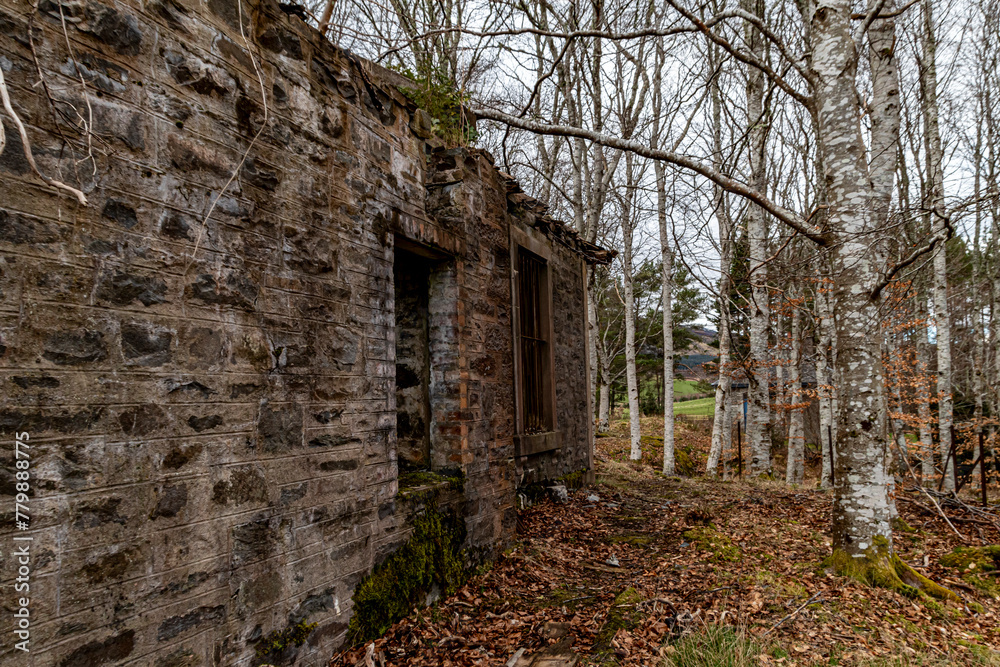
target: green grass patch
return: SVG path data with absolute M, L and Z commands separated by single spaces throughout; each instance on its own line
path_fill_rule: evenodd
M 691 415 L 710 416 L 714 415 L 715 403 L 715 397 L 706 397 L 706 398 L 674 403 L 674 415 Z
M 698 631 L 683 637 L 675 644 L 667 649 L 668 654 L 664 664 L 668 667 L 755 667 L 761 664 L 759 658 L 767 649 L 749 638 L 745 630 L 717 624 L 708 624 Z M 786 657 L 787 653 L 775 646 L 770 652 L 772 657 Z
M 681 396 L 698 393 L 702 393 L 702 389 L 699 389 L 699 384 L 697 381 L 687 380 L 674 380 L 674 392 L 675 396 Z

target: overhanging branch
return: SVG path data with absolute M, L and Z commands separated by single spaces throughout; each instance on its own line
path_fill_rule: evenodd
M 941 216 L 945 221 L 945 227 L 943 235 L 939 233 L 933 237 L 923 246 L 914 250 L 908 255 L 886 271 L 882 279 L 871 292 L 871 300 L 877 300 L 882 292 L 891 282 L 898 273 L 907 267 L 911 265 L 922 256 L 933 251 L 940 242 L 946 242 L 953 237 L 954 231 L 949 218 Z M 935 210 L 935 214 L 939 215 Z
M 740 196 L 758 205 L 786 225 L 823 248 L 832 245 L 831 239 L 794 212 L 781 206 L 756 190 L 717 171 L 699 160 L 667 150 L 653 148 L 639 142 L 611 136 L 581 128 L 564 125 L 549 124 L 515 116 L 491 109 L 477 109 L 473 112 L 480 118 L 492 120 L 516 128 L 538 134 L 581 138 L 606 147 L 629 152 L 651 159 L 666 162 L 701 175 L 729 192 Z

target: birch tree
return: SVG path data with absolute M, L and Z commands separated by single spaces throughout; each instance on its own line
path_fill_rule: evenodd
M 936 54 L 937 44 L 931 0 L 923 0 L 920 77 L 927 177 L 925 196 L 925 208 L 928 212 L 932 235 L 944 237 L 950 222 L 944 208 L 944 180 L 942 147 L 939 127 Z M 939 442 L 939 453 L 942 461 L 943 487 L 947 492 L 955 488 L 950 457 L 952 447 L 953 407 L 952 385 L 951 326 L 948 300 L 947 243 L 940 243 L 935 249 L 933 257 L 934 284 L 933 289 L 935 344 L 937 355 L 937 385 Z
M 667 221 L 666 165 L 660 161 L 653 161 L 656 196 L 656 213 L 659 233 L 662 274 L 663 371 L 664 401 L 663 461 L 662 472 L 666 475 L 673 475 L 675 471 L 674 442 L 674 379 L 673 366 L 674 362 L 672 302 L 673 286 L 673 261 L 672 242 Z M 656 42 L 652 81 L 652 126 L 650 136 L 651 147 L 658 148 L 662 138 L 661 120 L 664 112 L 662 73 L 666 56 L 661 40 Z
M 720 273 L 717 298 L 719 318 L 718 329 L 719 351 L 719 373 L 715 399 L 715 410 L 710 451 L 707 463 L 707 475 L 716 474 L 719 461 L 730 441 L 731 417 L 728 410 L 732 383 L 730 315 L 730 269 L 733 259 L 733 230 L 726 198 L 726 190 L 720 185 L 713 182 L 713 207 L 718 225 L 718 240 Z M 720 89 L 721 67 L 721 53 L 717 46 L 709 42 L 708 46 L 709 80 L 711 107 L 712 151 L 713 166 L 720 173 L 724 172 L 722 136 L 722 98 Z
M 625 153 L 625 192 L 621 198 L 621 226 L 623 247 L 622 258 L 622 278 L 626 333 L 625 344 L 625 352 L 627 387 L 627 397 L 629 408 L 630 440 L 630 459 L 634 461 L 640 460 L 642 456 L 641 445 L 639 392 L 636 364 L 636 318 L 633 282 L 634 267 L 633 262 L 633 240 L 635 228 L 635 196 L 638 178 L 635 169 L 636 158 L 630 153 Z
M 786 484 L 801 484 L 804 478 L 805 438 L 804 419 L 802 401 L 801 367 L 802 359 L 802 340 L 800 302 L 798 295 L 798 286 L 793 284 L 790 294 L 791 306 L 790 325 L 789 389 L 789 411 L 788 454 L 786 468 Z
M 749 386 L 749 417 L 747 434 L 751 457 L 750 468 L 753 474 L 769 474 L 772 469 L 769 421 L 769 392 L 771 373 L 768 351 L 769 297 L 767 285 L 767 224 L 766 213 L 761 207 L 750 204 L 746 214 L 749 243 L 750 311 L 750 340 L 751 372 L 748 376 Z M 766 79 L 763 71 L 755 67 L 747 67 L 747 118 L 748 152 L 750 167 L 749 185 L 758 192 L 766 191 L 766 155 L 769 115 L 765 105 Z M 750 52 L 756 60 L 763 61 L 766 56 L 764 37 L 754 23 L 747 23 L 747 40 Z M 746 0 L 746 10 L 759 20 L 763 20 L 765 8 L 763 0 Z
M 847 0 L 802 0 L 797 7 L 801 22 L 802 58 L 776 33 L 763 15 L 744 11 L 700 19 L 677 0 L 665 0 L 680 22 L 699 32 L 751 68 L 764 74 L 768 88 L 805 108 L 812 119 L 826 200 L 823 216 L 797 213 L 771 198 L 753 176 L 745 182 L 716 170 L 709 157 L 649 145 L 622 132 L 613 133 L 521 116 L 483 105 L 475 110 L 479 117 L 531 132 L 582 140 L 666 163 L 698 175 L 763 209 L 776 224 L 784 225 L 822 248 L 829 260 L 833 282 L 830 307 L 835 330 L 835 376 L 840 388 L 833 514 L 833 558 L 830 566 L 847 573 L 869 572 L 864 578 L 898 586 L 901 572 L 909 581 L 926 582 L 897 558 L 892 548 L 891 507 L 881 405 L 882 362 L 880 345 L 873 333 L 879 331 L 879 293 L 902 269 L 935 247 L 929 243 L 913 249 L 907 257 L 885 258 L 877 240 L 886 231 L 879 226 L 868 160 L 869 149 L 860 122 L 866 108 L 859 92 L 858 63 L 868 29 L 881 17 L 884 2 L 871 5 L 856 23 L 852 18 L 852 3 Z M 729 40 L 724 26 L 734 18 L 751 25 L 771 47 L 771 55 L 762 59 L 752 49 Z M 613 41 L 637 39 L 607 32 L 600 36 Z M 643 36 L 656 35 L 656 31 L 641 30 Z

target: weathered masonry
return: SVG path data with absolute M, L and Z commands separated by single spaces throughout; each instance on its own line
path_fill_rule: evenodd
M 591 472 L 585 286 L 586 262 L 607 261 L 607 253 L 580 240 L 496 169 L 485 151 L 443 148 L 429 118 L 406 100 L 394 75 L 339 51 L 299 18 L 295 7 L 265 0 L 41 0 L 36 11 L 24 0 L 0 0 L 0 67 L 42 172 L 86 192 L 88 207 L 33 176 L 11 117 L 1 112 L 8 144 L 0 159 L 0 580 L 4 593 L 0 661 L 7 665 L 194 665 L 323 664 L 346 639 L 360 589 L 431 520 L 449 529 L 466 567 L 494 554 L 512 538 L 516 487 Z M 31 654 L 12 651 L 14 432 L 30 435 L 31 535 Z

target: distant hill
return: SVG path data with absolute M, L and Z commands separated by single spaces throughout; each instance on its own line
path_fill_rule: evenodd
M 688 327 L 689 331 L 703 342 L 709 344 L 717 340 L 718 333 L 715 331 L 706 327 L 696 326 Z
M 717 332 L 709 328 L 698 326 L 692 326 L 687 328 L 694 338 L 689 347 L 683 351 L 684 354 L 691 355 L 709 355 L 712 357 L 718 356 L 718 350 L 710 344 L 717 340 Z

